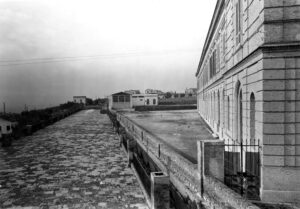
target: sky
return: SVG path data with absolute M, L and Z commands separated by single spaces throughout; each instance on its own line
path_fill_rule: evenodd
M 214 9 L 217 0 L 89 0 L 0 0 L 0 105 L 5 101 L 7 111 L 18 112 L 24 109 L 25 104 L 31 109 L 52 106 L 72 100 L 73 95 L 84 95 L 93 99 L 104 97 L 123 90 L 136 89 L 143 91 L 148 88 L 169 91 L 183 92 L 187 88 L 196 87 L 196 81 L 195 74 L 201 54 L 201 50 L 205 40 Z

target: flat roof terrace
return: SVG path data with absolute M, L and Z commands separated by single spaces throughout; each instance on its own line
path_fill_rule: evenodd
M 122 112 L 123 115 L 127 117 L 137 125 L 141 128 L 149 132 L 154 136 L 168 145 L 176 151 L 187 159 L 194 163 L 197 163 L 197 140 L 205 140 L 214 139 L 206 123 L 201 117 L 196 110 L 177 110 L 175 111 L 158 111 L 136 112 Z

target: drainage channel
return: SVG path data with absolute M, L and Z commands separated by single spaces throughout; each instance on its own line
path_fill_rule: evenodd
M 129 164 L 132 168 L 137 176 L 146 197 L 149 208 L 151 208 L 153 203 L 153 199 L 152 195 L 155 195 L 155 182 L 153 182 L 153 178 L 160 178 L 164 176 L 163 171 L 159 167 L 151 158 L 147 152 L 137 143 L 132 138 L 117 122 L 112 124 L 115 125 L 116 131 L 119 135 L 120 139 L 120 145 L 128 155 Z M 168 187 L 168 201 L 169 208 L 180 209 L 197 209 L 202 208 L 200 204 L 193 201 L 188 197 L 186 197 L 180 193 L 176 186 L 169 182 Z M 161 195 L 164 192 L 162 191 L 157 193 Z

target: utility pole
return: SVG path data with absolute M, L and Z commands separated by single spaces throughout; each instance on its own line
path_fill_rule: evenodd
M 6 112 L 6 109 L 5 102 L 3 102 L 3 114 L 7 113 Z

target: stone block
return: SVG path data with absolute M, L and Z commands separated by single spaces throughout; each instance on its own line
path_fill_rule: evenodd
M 272 59 L 264 59 L 263 63 L 263 67 L 267 69 L 285 69 L 285 59 L 283 58 L 276 58 Z
M 284 143 L 286 145 L 295 145 L 296 143 L 295 139 L 295 135 L 284 135 L 285 140 Z
M 291 166 L 289 167 L 294 166 L 295 166 L 295 157 L 293 156 L 286 156 L 285 159 L 285 166 Z
M 268 7 L 270 8 L 265 8 L 264 13 L 264 17 L 265 21 L 271 21 L 278 20 L 282 20 L 284 16 L 283 17 L 284 13 L 283 7 Z
M 273 113 L 263 113 L 263 122 L 266 123 L 273 123 L 271 122 L 283 123 L 285 120 L 285 113 L 275 113 L 271 112 Z
M 266 166 L 284 166 L 284 156 L 265 156 L 264 154 L 263 159 L 263 165 Z
M 292 203 L 299 203 L 300 201 L 300 192 L 296 191 L 287 191 L 269 190 L 263 190 L 261 195 L 261 199 L 263 202 L 276 203 L 281 203 L 285 202 Z
M 285 91 L 264 91 L 263 94 L 263 100 L 266 101 L 270 101 L 283 100 L 287 99 L 284 97 L 286 96 Z
M 295 124 L 285 124 L 285 133 L 288 134 L 295 134 L 296 132 L 297 125 L 296 127 Z
M 225 180 L 224 179 L 224 142 L 220 140 L 204 140 L 200 141 L 197 141 L 198 170 L 200 175 L 200 179 L 206 175 L 212 176 L 221 181 Z
M 300 41 L 300 24 L 296 22 L 294 23 L 286 23 L 284 26 L 284 41 Z
M 266 90 L 285 90 L 285 83 L 287 83 L 283 80 L 264 80 L 263 83 L 263 89 Z
M 285 77 L 285 70 L 283 69 L 278 69 L 274 70 L 264 70 L 263 73 L 263 79 L 284 79 Z
M 284 146 L 276 146 L 268 145 L 264 145 L 263 148 L 263 153 L 264 155 L 268 155 L 281 156 L 285 154 L 285 150 Z
M 284 124 L 265 124 L 267 123 L 263 124 L 263 133 L 266 134 L 284 134 L 285 132 L 285 128 Z
M 266 145 L 283 145 L 285 143 L 285 139 L 284 135 L 270 135 L 264 134 L 263 137 L 263 144 Z
M 263 111 L 275 111 L 273 112 L 280 111 L 285 111 L 285 102 L 277 101 L 270 101 L 268 102 L 263 102 Z
M 265 43 L 268 43 L 281 42 L 283 38 L 283 24 L 268 24 L 264 25 L 264 30 L 265 34 L 264 39 Z
M 295 167 L 272 167 L 264 166 L 262 171 L 263 177 L 262 181 L 263 183 L 263 190 L 268 190 L 287 191 L 296 191 L 300 192 L 300 183 L 299 179 L 300 173 L 300 169 Z
M 265 9 L 267 7 L 278 7 L 283 6 L 283 0 L 264 0 L 264 5 Z
M 162 172 L 151 172 L 151 209 L 169 209 L 170 207 L 170 195 L 169 197 L 170 189 L 170 180 L 169 176 Z

